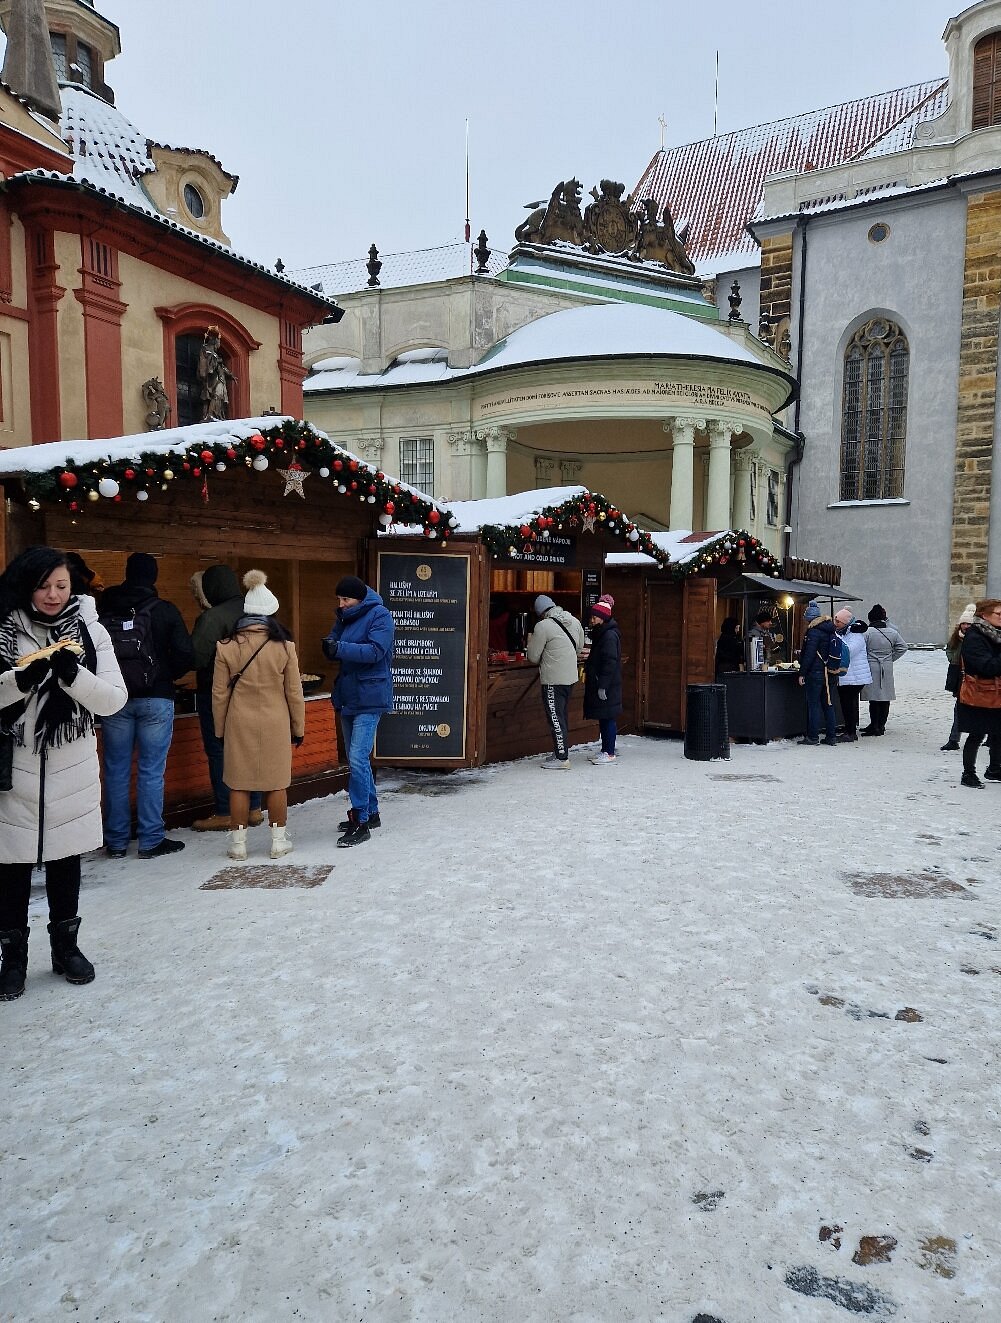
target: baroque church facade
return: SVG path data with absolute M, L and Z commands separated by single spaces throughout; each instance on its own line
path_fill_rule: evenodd
M 234 252 L 223 229 L 222 209 L 239 182 L 208 150 L 150 141 L 115 106 L 107 68 L 121 52 L 120 30 L 88 0 L 0 0 L 0 23 L 8 36 L 0 92 L 0 447 L 130 435 L 218 416 L 241 417 L 272 411 L 302 415 L 302 331 L 310 324 L 341 315 L 328 299 Z M 199 358 L 206 348 L 223 362 L 223 386 L 210 393 L 199 375 Z

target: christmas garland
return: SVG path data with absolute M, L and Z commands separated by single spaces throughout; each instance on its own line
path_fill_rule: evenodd
M 781 562 L 763 546 L 760 540 L 745 530 L 732 530 L 722 534 L 701 548 L 695 557 L 682 563 L 672 563 L 673 578 L 680 580 L 694 574 L 733 564 L 743 566 L 749 562 L 756 563 L 760 570 L 773 576 L 780 576 L 782 571 Z
M 668 567 L 669 557 L 652 540 L 648 533 L 640 529 L 616 507 L 599 494 L 584 491 L 555 506 L 548 506 L 519 525 L 484 525 L 480 531 L 481 539 L 494 557 L 515 559 L 530 554 L 533 544 L 546 542 L 554 532 L 595 532 L 598 527 L 624 542 L 628 550 L 645 553 L 663 567 Z
M 285 486 L 283 496 L 293 493 L 305 499 L 303 485 L 310 476 L 329 483 L 336 492 L 379 507 L 378 523 L 386 529 L 394 522 L 422 527 L 425 537 L 445 541 L 451 536 L 458 521 L 448 511 L 339 448 L 308 423 L 287 419 L 274 427 L 260 429 L 241 439 L 234 436 L 195 444 L 167 453 L 141 450 L 125 460 L 99 457 L 82 461 L 75 458 L 46 472 L 24 474 L 21 478 L 30 508 L 37 510 L 43 502 L 65 505 L 73 514 L 86 509 L 86 503 L 107 499 L 118 503 L 129 497 L 144 503 L 176 480 L 200 480 L 202 500 L 209 501 L 209 478 L 241 466 L 261 474 L 274 465 Z

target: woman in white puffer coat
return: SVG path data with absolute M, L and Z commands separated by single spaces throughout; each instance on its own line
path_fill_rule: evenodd
M 27 967 L 28 911 L 32 866 L 45 864 L 52 968 L 72 983 L 88 983 L 94 978 L 94 968 L 77 948 L 80 854 L 102 845 L 101 791 L 94 718 L 118 712 L 128 697 L 109 636 L 97 620 L 93 598 L 73 596 L 69 569 L 63 554 L 49 547 L 32 547 L 15 559 L 0 578 L 0 736 L 12 750 L 10 788 L 0 791 L 0 1000 L 11 1000 L 23 994 Z M 76 645 L 24 664 L 20 660 L 57 642 Z

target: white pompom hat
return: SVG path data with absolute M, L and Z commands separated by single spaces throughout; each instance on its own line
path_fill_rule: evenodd
M 261 570 L 251 569 L 243 576 L 243 585 L 247 591 L 244 604 L 245 613 L 249 615 L 269 616 L 278 612 L 281 603 L 267 587 L 267 575 Z
M 976 603 L 969 603 L 962 612 L 957 623 L 961 625 L 965 623 L 968 624 L 972 622 L 976 614 Z

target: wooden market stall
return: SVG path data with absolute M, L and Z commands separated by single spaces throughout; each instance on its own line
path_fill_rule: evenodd
M 527 661 L 524 648 L 535 621 L 533 603 L 543 593 L 587 624 L 589 607 L 605 591 L 604 564 L 610 550 L 634 547 L 646 551 L 651 564 L 667 563 L 650 538 L 603 496 L 574 486 L 451 505 L 448 514 L 455 527 L 449 542 L 430 551 L 405 529 L 378 539 L 371 549 L 371 577 L 397 621 L 397 654 L 394 669 L 395 713 L 381 721 L 376 744 L 377 763 L 444 768 L 475 766 L 551 751 L 551 732 L 541 704 L 538 666 Z M 635 577 L 616 598 L 615 616 L 623 630 L 624 707 L 619 729 L 636 729 L 642 655 L 639 622 L 639 579 Z M 568 718 L 572 745 L 596 739 L 597 724 L 583 718 L 583 685 L 574 686 Z
M 158 593 L 178 606 L 190 629 L 199 611 L 190 588 L 190 575 L 215 563 L 227 563 L 240 577 L 251 566 L 264 569 L 281 604 L 279 618 L 294 637 L 307 692 L 306 741 L 294 753 L 290 799 L 297 801 L 338 788 L 347 781 L 330 696 L 333 666 L 323 658 L 320 643 L 334 621 L 336 582 L 345 574 L 365 574 L 367 548 L 376 530 L 399 516 L 427 534 L 428 545 L 446 543 L 451 529 L 442 507 L 340 449 L 309 425 L 275 416 L 246 421 L 209 423 L 136 437 L 27 447 L 0 454 L 0 478 L 5 494 L 0 561 L 5 564 L 28 545 L 43 543 L 79 552 L 107 586 L 121 581 L 127 556 L 136 549 L 155 554 L 159 563 Z M 212 795 L 194 704 L 194 674 L 178 685 L 174 734 L 166 772 L 166 812 L 173 826 L 204 815 Z

